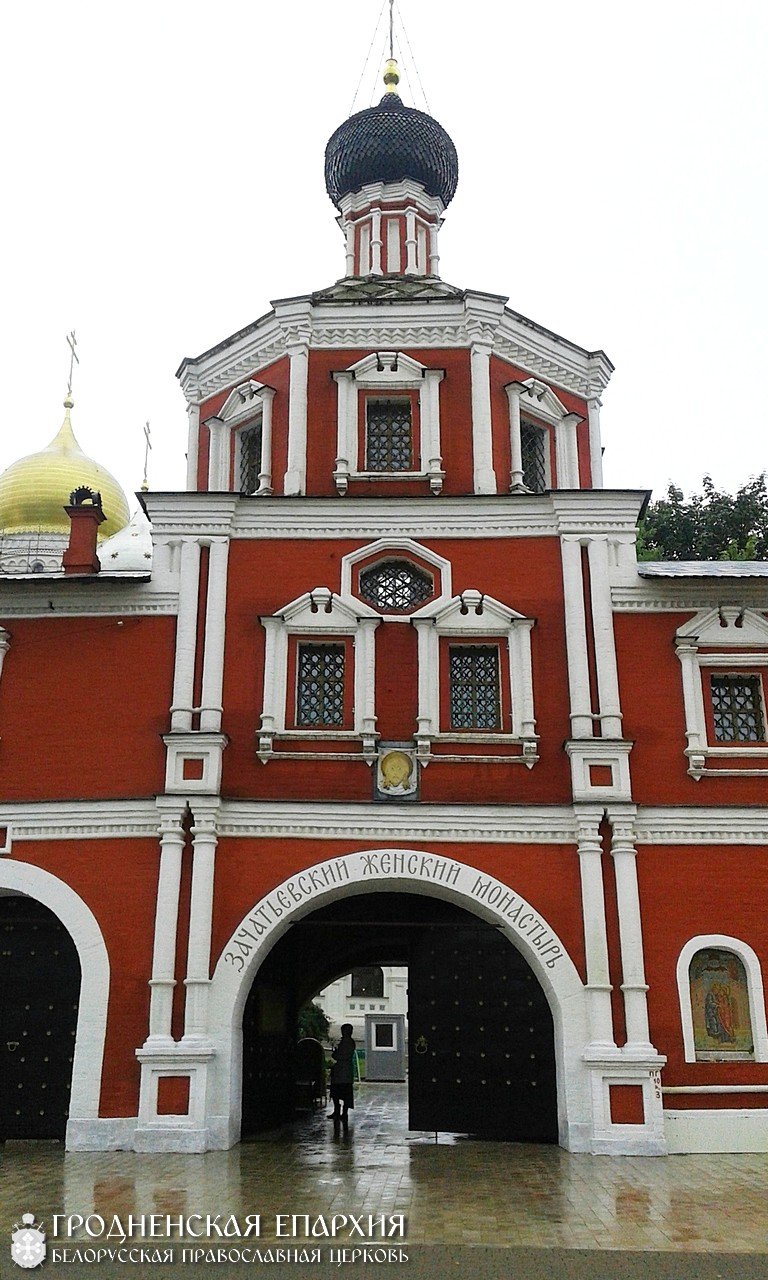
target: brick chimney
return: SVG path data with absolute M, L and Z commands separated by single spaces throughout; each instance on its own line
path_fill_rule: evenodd
M 92 575 L 100 572 L 101 564 L 96 552 L 97 535 L 99 526 L 106 518 L 102 509 L 101 494 L 83 486 L 70 493 L 70 504 L 64 508 L 70 519 L 70 532 L 68 546 L 62 558 L 64 573 L 68 575 Z

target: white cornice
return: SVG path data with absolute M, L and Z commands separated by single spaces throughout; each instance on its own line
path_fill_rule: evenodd
M 733 809 L 698 806 L 672 808 L 662 807 L 639 807 L 635 823 L 637 844 L 677 844 L 768 845 L 768 808 L 734 807 Z
M 188 402 L 197 403 L 254 375 L 287 351 L 287 342 L 303 341 L 313 348 L 349 348 L 468 347 L 479 338 L 490 343 L 493 352 L 517 367 L 584 398 L 596 397 L 607 385 L 613 366 L 602 351 L 587 351 L 505 307 L 505 297 L 471 290 L 454 299 L 413 299 L 381 304 L 362 298 L 360 302 L 312 302 L 309 295 L 275 301 L 274 310 L 199 357 L 184 360 L 177 374 Z
M 693 612 L 715 605 L 751 607 L 764 610 L 768 609 L 768 582 L 740 579 L 717 579 L 697 581 L 684 580 L 668 581 L 659 580 L 647 581 L 638 578 L 636 585 L 624 584 L 612 587 L 611 593 L 614 612 Z
M 352 839 L 421 842 L 575 844 L 579 818 L 586 810 L 584 806 L 433 805 L 237 800 L 197 796 L 192 802 L 195 807 L 210 805 L 218 812 L 218 834 L 231 837 Z M 190 798 L 169 795 L 141 800 L 91 800 L 87 801 L 0 804 L 0 825 L 8 827 L 14 841 L 157 837 L 165 811 L 180 812 Z M 640 806 L 633 815 L 636 843 L 643 845 L 768 845 L 768 808 L 684 806 L 676 807 Z
M 123 593 L 100 586 L 98 582 L 91 586 L 73 591 L 65 579 L 60 584 L 56 582 L 28 584 L 21 588 L 10 583 L 0 588 L 0 618 L 51 618 L 77 616 L 129 617 L 136 616 L 161 616 L 174 615 L 178 608 L 178 594 L 172 591 L 154 590 L 149 586 Z
M 370 498 L 330 498 L 240 497 L 235 494 L 177 493 L 144 495 L 156 538 L 230 535 L 235 538 L 361 538 L 518 537 L 619 535 L 634 531 L 637 512 L 643 495 L 633 491 L 587 490 L 583 491 L 556 491 L 541 495 L 526 494 L 402 499 Z

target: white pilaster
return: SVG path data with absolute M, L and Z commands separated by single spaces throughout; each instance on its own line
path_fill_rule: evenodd
M 608 816 L 612 826 L 612 840 L 611 851 L 614 861 L 622 968 L 622 981 L 627 1039 L 623 1051 L 627 1056 L 644 1057 L 655 1052 L 650 1040 L 646 993 L 648 989 L 645 979 L 640 905 L 636 861 L 637 853 L 634 843 L 634 812 L 612 812 L 609 807 Z
M 687 747 L 685 753 L 689 762 L 688 772 L 698 781 L 706 764 L 706 749 L 707 745 L 706 722 L 702 688 L 701 674 L 698 662 L 698 644 L 696 640 L 679 638 L 676 641 L 676 653 L 681 663 L 685 714 Z
M 510 431 L 510 454 L 511 458 L 510 479 L 510 492 L 527 492 L 524 481 L 521 441 L 521 425 L 520 396 L 524 388 L 520 383 L 509 383 L 505 388 L 509 403 Z
M 179 608 L 177 621 L 173 700 L 171 711 L 171 730 L 191 730 L 192 724 L 194 669 L 196 648 L 200 553 L 200 544 L 194 540 L 184 540 L 181 545 L 181 558 L 179 592 Z
M 259 740 L 259 755 L 262 760 L 267 759 L 271 752 L 274 735 L 285 728 L 287 634 L 282 618 L 265 617 L 261 619 L 265 632 L 265 658 L 263 702 Z
M 284 484 L 285 495 L 297 495 L 305 493 L 306 479 L 307 402 L 309 348 L 307 343 L 299 342 L 289 347 L 288 352 L 290 360 L 288 446 L 288 461 Z
M 149 1037 L 144 1047 L 148 1049 L 166 1047 L 172 1043 L 172 1011 L 175 982 L 175 962 L 182 859 L 185 837 L 182 825 L 183 813 L 163 814 L 160 831 L 160 859 L 157 894 L 150 1002 Z
M 439 642 L 437 630 L 433 618 L 421 619 L 413 618 L 413 624 L 417 629 L 418 685 L 418 707 L 416 739 L 419 755 L 429 755 L 432 737 L 439 731 L 439 701 L 438 680 Z
M 272 494 L 272 409 L 275 393 L 274 389 L 263 386 L 259 394 L 262 404 L 262 419 L 261 452 L 258 493 L 266 496 Z
M 536 735 L 536 724 L 533 708 L 533 686 L 530 635 L 533 625 L 533 620 L 521 620 L 511 627 L 508 634 L 508 643 L 510 667 L 512 719 L 511 731 L 514 736 L 526 739 L 534 739 Z
M 591 478 L 593 488 L 603 488 L 602 446 L 600 420 L 600 412 L 601 402 L 599 397 L 593 397 L 588 402 L 588 418 Z
M 197 476 L 199 451 L 200 404 L 187 404 L 188 426 L 187 464 L 186 481 L 187 491 L 193 492 L 197 490 Z
M 490 344 L 476 341 L 472 343 L 470 355 L 471 367 L 472 434 L 474 466 L 474 492 L 479 493 L 497 493 L 496 477 L 493 466 L 490 378 Z
M 210 417 L 205 424 L 209 430 L 208 490 L 212 492 L 222 492 L 230 490 L 230 453 L 231 435 L 228 425 L 217 417 Z
M 0 675 L 1 677 L 6 654 L 10 648 L 10 634 L 4 629 L 0 627 Z
M 439 264 L 438 239 L 439 223 L 431 223 L 429 229 L 429 274 L 434 277 L 439 277 Z
M 376 208 L 372 211 L 371 224 L 371 274 L 382 275 L 382 219 L 381 210 Z
M 353 372 L 344 370 L 334 372 L 333 377 L 337 384 L 337 452 L 334 475 L 337 491 L 342 495 L 347 492 L 350 472 L 357 470 L 357 443 L 355 439 L 356 419 L 356 390 Z
M 216 809 L 194 810 L 193 843 L 193 859 L 187 963 L 184 1041 L 204 1041 L 207 1031 L 207 1008 L 210 983 L 210 957 L 215 859 L 217 840 Z
M 406 212 L 406 237 L 405 241 L 406 257 L 405 274 L 418 274 L 417 249 L 416 220 L 416 214 L 415 209 L 409 208 Z
M 593 737 L 586 626 L 584 600 L 581 545 L 578 539 L 563 537 L 561 541 L 561 550 L 563 573 L 566 646 L 571 708 L 571 732 L 573 739 Z
M 355 640 L 355 731 L 362 736 L 364 753 L 374 753 L 377 739 L 375 705 L 375 632 L 379 620 L 375 618 L 360 618 Z
M 355 246 L 355 223 L 350 219 L 346 224 L 345 233 L 346 259 L 346 264 L 345 273 L 347 277 L 354 276 Z
M 590 574 L 590 588 L 599 708 L 601 717 L 602 737 L 622 738 L 622 723 L 609 573 L 607 540 L 603 537 L 589 540 L 588 551 Z
M 584 939 L 585 943 L 587 1005 L 590 1029 L 590 1043 L 586 1052 L 587 1057 L 603 1057 L 607 1054 L 617 1052 L 613 1029 L 602 861 L 602 847 L 599 834 L 602 809 L 577 811 L 578 837 L 578 852 L 580 869 Z
M 422 458 L 429 476 L 431 491 L 436 494 L 440 493 L 443 486 L 444 474 L 442 466 L 440 427 L 439 386 L 444 375 L 441 369 L 430 369 L 425 372 L 424 381 L 421 424 L 423 437 L 421 442 Z
M 579 474 L 576 427 L 581 418 L 577 414 L 571 413 L 561 418 L 555 429 L 555 441 L 557 476 L 557 488 L 562 489 L 579 489 Z
M 212 539 L 209 552 L 204 652 L 201 695 L 200 726 L 201 731 L 218 732 L 221 727 L 226 605 L 228 552 L 229 544 L 227 539 Z

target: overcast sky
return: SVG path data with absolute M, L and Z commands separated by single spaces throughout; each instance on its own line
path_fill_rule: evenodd
M 73 422 L 82 447 L 112 470 L 129 493 L 141 484 L 144 420 L 152 424 L 151 489 L 184 485 L 185 403 L 174 374 L 182 357 L 198 354 L 268 310 L 270 300 L 327 286 L 344 273 L 344 247 L 322 179 L 326 139 L 350 111 L 382 0 L 301 0 L 275 5 L 242 0 L 134 0 L 129 6 L 79 0 L 27 0 L 4 9 L 2 107 L 5 184 L 1 316 L 4 407 L 0 467 L 47 444 L 60 423 L 68 370 L 67 331 L 76 329 L 81 363 L 75 372 Z M 768 422 L 763 375 L 768 351 L 767 174 L 768 4 L 743 0 L 649 0 L 641 6 L 605 0 L 539 0 L 535 5 L 481 0 L 465 5 L 398 0 L 429 107 L 457 143 L 461 180 L 441 234 L 441 276 L 452 284 L 504 294 L 514 309 L 587 348 L 604 348 L 616 367 L 603 408 L 606 484 L 662 490 L 671 477 L 689 491 L 707 470 L 729 489 L 768 466 Z M 383 28 L 355 107 L 379 98 Z M 407 47 L 400 36 L 412 84 L 402 83 L 404 101 L 423 108 Z

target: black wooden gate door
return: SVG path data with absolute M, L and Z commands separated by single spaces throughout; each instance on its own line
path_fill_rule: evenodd
M 75 945 L 63 925 L 49 910 L 31 898 L 20 896 L 0 896 L 0 1138 L 64 1138 L 68 1115 L 80 985 L 80 965 Z
M 454 925 L 430 928 L 411 954 L 409 967 L 409 1121 L 410 1129 L 470 1133 L 484 1137 L 527 1142 L 558 1142 L 555 1058 L 552 1015 L 541 987 L 525 959 L 497 930 L 483 925 L 465 927 Z

